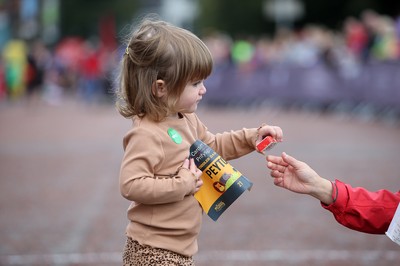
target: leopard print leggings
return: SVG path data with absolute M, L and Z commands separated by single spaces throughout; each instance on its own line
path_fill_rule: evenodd
M 187 257 L 174 252 L 168 250 L 141 245 L 136 241 L 128 237 L 124 248 L 123 255 L 123 265 L 126 266 L 195 266 L 194 261 L 192 257 Z

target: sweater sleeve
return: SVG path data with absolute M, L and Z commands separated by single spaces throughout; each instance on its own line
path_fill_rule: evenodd
M 122 196 L 131 201 L 146 204 L 161 204 L 174 202 L 182 200 L 186 196 L 193 192 L 195 188 L 196 177 L 188 169 L 182 168 L 176 169 L 176 173 L 169 175 L 155 175 L 158 165 L 162 164 L 165 157 L 161 142 L 159 137 L 149 130 L 141 129 L 136 129 L 129 132 L 124 139 L 124 147 L 125 151 L 120 170 L 120 189 Z
M 371 192 L 361 187 L 353 187 L 338 180 L 335 180 L 338 192 L 336 201 L 330 205 L 325 205 L 321 203 L 322 207 L 330 211 L 338 222 L 344 226 L 357 231 L 373 234 L 384 234 L 388 228 L 400 201 L 400 191 L 393 193 L 387 190 L 379 190 L 375 192 Z
M 198 118 L 194 113 L 194 120 L 196 121 L 192 121 L 197 129 L 199 138 L 206 144 L 212 148 L 216 152 L 226 160 L 236 159 L 249 153 L 255 150 L 255 145 L 257 137 L 257 128 L 243 128 L 240 130 L 232 130 L 221 133 L 214 134 L 210 132 L 207 128 Z

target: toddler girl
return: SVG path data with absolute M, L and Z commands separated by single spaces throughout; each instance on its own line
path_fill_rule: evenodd
M 202 184 L 200 177 L 201 173 L 192 160 L 188 160 L 190 146 L 198 139 L 204 142 L 226 160 L 238 158 L 255 150 L 256 143 L 260 142 L 263 136 L 270 135 L 281 142 L 282 130 L 278 127 L 264 125 L 258 128 L 246 129 L 215 134 L 208 131 L 206 126 L 201 122 L 195 113 L 198 104 L 207 92 L 203 82 L 211 73 L 213 64 L 212 57 L 206 45 L 191 32 L 162 21 L 145 19 L 132 34 L 121 63 L 121 70 L 119 80 L 117 108 L 122 115 L 132 120 L 132 127 L 123 139 L 124 154 L 120 171 L 120 188 L 122 196 L 132 202 L 128 210 L 129 223 L 126 230 L 127 239 L 123 255 L 124 265 L 194 265 L 193 256 L 198 250 L 197 241 L 202 219 L 202 208 L 193 196 L 199 189 Z

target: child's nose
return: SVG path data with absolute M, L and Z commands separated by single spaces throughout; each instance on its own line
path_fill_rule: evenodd
M 203 85 L 200 89 L 200 94 L 203 95 L 205 94 L 207 90 L 205 86 Z

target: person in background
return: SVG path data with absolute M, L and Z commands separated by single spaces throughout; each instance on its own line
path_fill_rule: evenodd
M 123 117 L 131 119 L 132 127 L 123 139 L 124 156 L 122 160 L 119 179 L 121 195 L 131 202 L 128 212 L 129 222 L 126 231 L 127 239 L 123 254 L 123 265 L 194 265 L 193 255 L 198 251 L 197 238 L 200 231 L 203 210 L 193 195 L 198 191 L 202 184 L 200 177 L 201 171 L 197 168 L 193 159 L 188 160 L 190 147 L 197 139 L 202 141 L 227 160 L 238 158 L 255 150 L 257 144 L 268 134 L 280 141 L 282 140 L 282 130 L 276 126 L 263 125 L 257 128 L 252 128 L 215 134 L 211 133 L 195 114 L 198 104 L 207 92 L 203 82 L 211 74 L 213 63 L 210 52 L 204 43 L 191 32 L 156 19 L 146 18 L 132 34 L 122 59 L 117 91 L 118 100 L 116 106 Z
M 32 44 L 27 55 L 27 60 L 25 77 L 26 87 L 26 95 L 29 101 L 32 101 L 33 103 L 37 103 L 39 98 L 43 95 L 43 88 L 44 80 L 49 60 L 49 54 L 47 49 L 43 42 L 39 40 L 35 40 Z
M 321 206 L 331 212 L 337 221 L 344 226 L 357 231 L 373 234 L 385 234 L 400 202 L 400 190 L 394 193 L 384 189 L 373 192 L 361 187 L 354 187 L 339 180 L 330 181 L 322 177 L 317 173 L 307 164 L 283 152 L 281 156 L 267 155 L 267 166 L 271 171 L 275 186 L 281 187 L 293 192 L 310 195 L 321 201 Z

